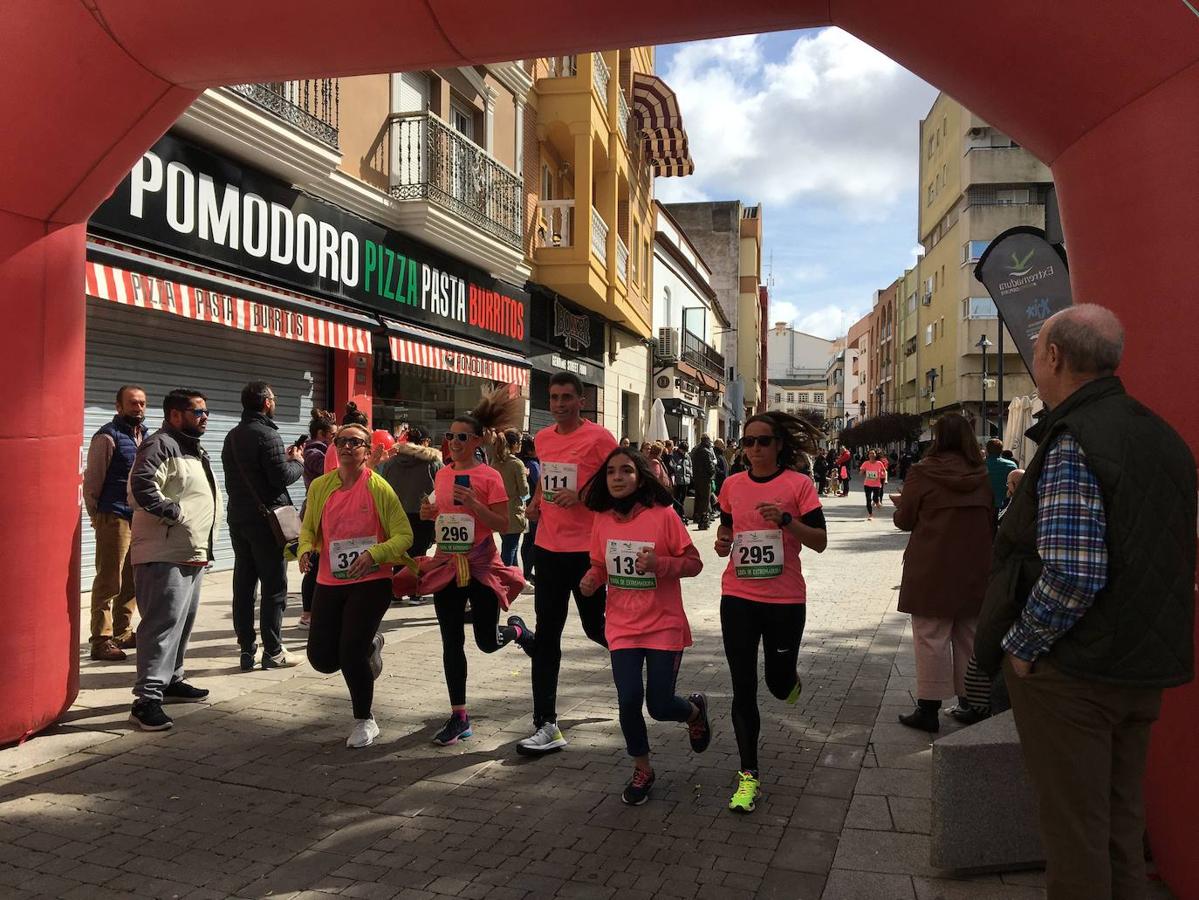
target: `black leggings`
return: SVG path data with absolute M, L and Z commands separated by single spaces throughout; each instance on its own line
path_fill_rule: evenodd
M 757 702 L 758 674 L 757 658 L 759 644 L 763 645 L 765 660 L 765 679 L 772 696 L 786 700 L 797 684 L 797 659 L 805 621 L 806 608 L 803 603 L 765 603 L 724 595 L 721 599 L 721 620 L 724 648 L 730 671 L 733 689 L 732 718 L 743 771 L 757 772 L 760 719 Z
M 612 672 L 618 695 L 619 719 L 628 754 L 633 757 L 649 755 L 649 746 L 646 726 L 642 713 L 643 703 L 647 708 L 650 716 L 657 721 L 688 722 L 692 712 L 691 702 L 675 694 L 677 675 L 683 654 L 682 651 L 629 648 L 611 651 Z M 643 666 L 645 670 L 644 685 L 642 674 Z
M 496 593 L 472 578 L 466 587 L 459 587 L 455 582 L 434 594 L 434 604 L 441 636 L 443 652 L 443 664 L 451 706 L 462 706 L 466 704 L 467 662 L 465 651 L 465 603 L 470 600 L 472 625 L 476 646 L 485 653 L 493 653 L 515 639 L 517 631 L 509 627 L 498 627 L 500 608 Z
M 867 515 L 873 515 L 873 506 L 876 504 L 881 506 L 883 501 L 883 486 L 874 487 L 868 486 L 865 488 Z
M 567 618 L 569 599 L 572 591 L 585 634 L 593 641 L 606 648 L 605 625 L 606 590 L 602 587 L 591 597 L 583 597 L 578 590 L 579 583 L 590 566 L 589 552 L 552 552 L 537 546 L 535 556 L 535 589 L 536 639 L 532 665 L 532 679 L 535 727 L 539 728 L 547 722 L 557 722 L 556 697 L 561 658 L 561 638 Z
M 377 579 L 360 583 L 331 586 L 318 583 L 314 591 L 307 648 L 307 658 L 316 671 L 328 674 L 341 670 L 349 691 L 356 720 L 370 718 L 373 699 L 374 679 L 369 663 L 374 637 L 392 600 L 390 579 Z

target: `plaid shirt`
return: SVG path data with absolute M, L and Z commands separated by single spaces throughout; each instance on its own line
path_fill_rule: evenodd
M 1099 484 L 1088 467 L 1081 446 L 1067 431 L 1047 452 L 1037 488 L 1037 550 L 1043 563 L 1043 569 L 1029 596 L 1022 613 L 1003 639 L 1003 649 L 1015 656 L 1030 662 L 1049 652 L 1053 644 L 1073 626 L 1092 604 L 1096 595 L 1107 583 L 1108 555 L 1106 544 L 1106 517 Z

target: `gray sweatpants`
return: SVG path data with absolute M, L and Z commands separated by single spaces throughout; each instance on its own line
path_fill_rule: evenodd
M 164 688 L 173 681 L 183 678 L 185 653 L 198 608 L 204 567 L 165 562 L 155 562 L 133 565 L 134 579 L 141 617 L 137 632 L 137 674 L 133 694 L 140 700 L 162 700 Z

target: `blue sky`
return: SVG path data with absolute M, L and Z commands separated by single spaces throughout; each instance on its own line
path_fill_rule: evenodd
M 838 29 L 829 28 L 707 41 L 658 47 L 656 68 L 678 97 L 697 173 L 687 178 L 658 178 L 654 192 L 663 202 L 727 199 L 763 204 L 765 244 L 762 264 L 767 270 L 773 253 L 772 321 L 789 321 L 800 329 L 832 338 L 870 309 L 873 291 L 887 286 L 915 261 L 919 123 L 937 95 L 935 89 L 873 49 Z

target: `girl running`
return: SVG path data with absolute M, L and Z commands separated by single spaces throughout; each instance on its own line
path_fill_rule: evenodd
M 580 581 L 580 593 L 590 596 L 607 583 L 606 635 L 618 698 L 621 728 L 635 769 L 621 796 L 623 803 L 636 806 L 646 803 L 656 777 L 650 764 L 647 731 L 642 712 L 643 702 L 656 721 L 687 722 L 693 751 L 705 751 L 711 735 L 705 694 L 693 692 L 687 700 L 675 694 L 676 680 L 684 648 L 692 644 L 689 625 L 683 609 L 680 579 L 698 574 L 702 568 L 700 556 L 674 509 L 672 492 L 654 475 L 645 457 L 630 448 L 616 448 L 582 491 L 587 507 L 597 513 L 591 535 L 591 567 Z
M 804 452 L 816 452 L 819 433 L 807 422 L 779 411 L 751 416 L 742 439 L 748 470 L 728 477 L 720 494 L 721 523 L 715 546 L 718 555 L 731 557 L 722 582 L 721 619 L 724 646 L 733 685 L 732 718 L 741 761 L 737 788 L 728 806 L 733 812 L 752 813 L 760 796 L 758 749 L 760 720 L 757 702 L 759 644 L 764 647 L 766 684 L 773 695 L 791 704 L 797 703 L 802 687 L 796 664 L 805 620 L 806 588 L 800 562 L 801 545 L 822 553 L 828 543 L 824 515 L 812 481 L 793 468 Z
M 879 454 L 876 450 L 870 450 L 866 461 L 861 464 L 860 471 L 863 475 L 863 480 L 866 497 L 866 505 L 869 522 L 874 519 L 873 513 L 874 505 L 882 505 L 883 488 L 887 480 L 887 466 L 885 462 L 880 461 Z
M 499 626 L 500 610 L 506 610 L 525 585 L 520 569 L 503 564 L 497 552 L 493 535 L 507 529 L 509 518 L 508 494 L 499 471 L 479 462 L 477 453 L 489 433 L 500 432 L 512 422 L 518 421 L 523 400 L 503 386 L 484 398 L 472 413 L 456 417 L 445 436 L 450 448 L 451 464 L 436 471 L 433 498 L 421 504 L 420 518 L 434 522 L 436 555 L 421 558 L 419 581 L 406 571 L 399 574 L 393 586 L 396 596 L 432 593 L 443 645 L 443 662 L 452 713 L 432 742 L 445 747 L 473 735 L 466 704 L 467 662 L 464 650 L 466 604 L 469 599 L 475 643 L 483 653 L 492 653 L 513 642 L 531 655 L 534 636 L 519 616 L 509 616 L 506 627 Z

